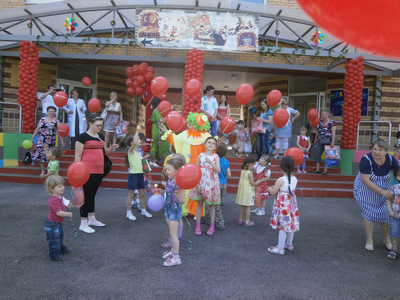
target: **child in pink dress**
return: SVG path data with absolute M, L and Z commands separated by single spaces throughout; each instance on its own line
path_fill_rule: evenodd
M 268 187 L 267 180 L 271 177 L 271 172 L 269 168 L 271 160 L 269 156 L 264 153 L 260 158 L 258 163 L 256 163 L 254 167 L 255 173 L 255 178 L 254 180 L 260 182 L 255 188 L 255 204 L 256 208 L 250 212 L 257 214 L 255 215 L 260 216 L 265 215 L 265 209 L 266 201 L 269 195 L 268 191 Z
M 311 145 L 310 141 L 310 137 L 306 135 L 307 131 L 307 128 L 303 126 L 300 129 L 301 136 L 297 136 L 297 145 L 299 149 L 303 152 L 303 154 L 302 171 L 300 170 L 300 166 L 301 165 L 297 166 L 297 173 L 307 173 L 306 170 L 306 158 L 310 157 L 308 156 Z

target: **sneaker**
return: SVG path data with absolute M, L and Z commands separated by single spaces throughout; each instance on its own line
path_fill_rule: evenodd
M 264 216 L 265 214 L 265 210 L 261 210 L 257 212 L 256 215 L 259 216 Z
M 274 159 L 279 159 L 279 155 L 275 155 L 277 156 L 274 156 Z
M 252 213 L 257 213 L 261 210 L 260 209 L 256 207 L 255 209 L 250 212 Z
M 96 220 L 94 221 L 88 221 L 88 225 L 90 226 L 101 227 L 105 227 L 105 224 Z
M 134 221 L 138 219 L 132 214 L 127 214 L 126 217 L 130 220 Z
M 95 232 L 95 230 L 88 226 L 87 227 L 83 227 L 82 224 L 79 228 L 80 231 L 90 234 Z
M 305 174 L 307 173 L 305 170 L 301 171 Z
M 181 259 L 178 257 L 179 258 L 175 258 L 171 257 L 173 258 L 168 259 L 164 262 L 164 266 L 169 267 L 176 266 L 181 264 Z
M 273 246 L 275 247 L 270 247 L 268 248 L 268 252 L 272 253 L 273 254 L 283 255 L 285 254 L 285 250 L 283 248 L 281 249 L 277 246 Z
M 142 210 L 141 213 L 141 215 L 143 215 L 147 217 L 148 218 L 152 218 L 152 215 L 145 210 Z

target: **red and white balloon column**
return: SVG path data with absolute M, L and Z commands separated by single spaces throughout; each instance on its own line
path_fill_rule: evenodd
M 150 66 L 149 67 L 147 63 L 143 62 L 139 65 L 133 65 L 133 67 L 129 67 L 125 70 L 128 77 L 126 81 L 126 85 L 128 86 L 127 90 L 127 94 L 131 96 L 136 96 L 134 95 L 143 96 L 143 88 L 144 84 L 151 82 L 153 79 L 155 70 L 154 67 Z
M 33 133 L 35 129 L 35 111 L 37 104 L 38 79 L 39 57 L 38 47 L 34 41 L 31 45 L 30 41 L 24 41 L 20 42 L 20 48 L 19 80 L 19 84 L 17 98 L 18 98 L 18 102 L 22 107 L 22 133 Z
M 346 65 L 346 70 L 344 84 L 344 92 L 343 115 L 343 122 L 341 144 L 343 149 L 356 149 L 357 127 L 361 119 L 361 109 L 363 89 L 364 69 L 363 61 L 364 59 L 361 55 L 359 58 L 348 61 Z
M 204 67 L 203 61 L 204 57 L 204 51 L 199 51 L 195 48 L 192 50 L 187 52 L 187 61 L 185 66 L 184 87 L 184 92 L 183 115 L 186 120 L 189 113 L 192 112 L 200 113 L 201 99 L 201 91 L 202 75 Z

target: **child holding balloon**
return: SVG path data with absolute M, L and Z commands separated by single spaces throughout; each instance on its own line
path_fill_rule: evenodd
M 47 144 L 44 144 L 45 152 L 46 156 L 48 160 L 48 167 L 47 174 L 40 174 L 40 178 L 46 178 L 52 175 L 58 175 L 59 171 L 59 163 L 58 159 L 61 155 L 61 150 L 54 148 L 49 149 Z
M 162 257 L 166 260 L 163 265 L 168 267 L 182 264 L 179 255 L 179 246 L 180 242 L 178 236 L 179 227 L 181 223 L 182 209 L 182 204 L 184 204 L 186 200 L 185 195 L 185 191 L 179 188 L 176 183 L 176 178 L 178 170 L 183 166 L 183 162 L 181 159 L 173 157 L 174 158 L 169 159 L 166 165 L 166 172 L 169 179 L 167 183 L 163 182 L 163 184 L 165 187 L 165 212 L 164 216 L 166 219 L 170 232 L 170 242 L 172 247 L 170 251 L 165 251 Z
M 266 154 L 262 154 L 259 160 L 259 163 L 256 163 L 254 167 L 255 175 L 255 179 L 259 184 L 255 188 L 255 204 L 256 208 L 251 212 L 256 214 L 257 216 L 261 216 L 265 215 L 265 209 L 266 201 L 269 195 L 268 192 L 268 186 L 267 181 L 271 175 L 270 164 L 271 166 L 271 158 Z
M 130 220 L 136 220 L 136 217 L 132 214 L 131 209 L 131 204 L 134 199 L 135 195 L 135 190 L 138 190 L 141 208 L 141 214 L 151 219 L 152 215 L 146 211 L 145 190 L 144 174 L 143 169 L 142 160 L 139 151 L 136 149 L 142 144 L 139 135 L 140 125 L 138 125 L 136 129 L 135 135 L 128 137 L 127 142 L 128 147 L 125 154 L 125 164 L 129 169 L 128 183 L 128 187 L 129 193 L 127 198 L 126 205 L 127 210 L 126 217 Z
M 204 202 L 209 205 L 210 213 L 210 227 L 206 234 L 212 236 L 215 231 L 215 205 L 219 205 L 221 200 L 220 197 L 219 173 L 221 172 L 219 156 L 213 152 L 217 145 L 217 140 L 213 137 L 208 137 L 205 142 L 206 152 L 199 155 L 197 159 L 197 165 L 201 168 L 202 176 L 200 183 L 195 188 L 191 189 L 188 197 L 197 202 L 196 217 L 197 221 L 195 233 L 198 237 L 202 234 L 201 229 L 201 216 Z
M 299 149 L 303 152 L 303 157 L 302 167 L 303 171 L 300 170 L 300 165 L 297 166 L 297 173 L 307 173 L 306 170 L 306 158 L 308 158 L 309 151 L 311 146 L 310 137 L 306 135 L 307 133 L 307 128 L 303 126 L 303 127 L 300 128 L 300 136 L 297 136 L 297 145 Z

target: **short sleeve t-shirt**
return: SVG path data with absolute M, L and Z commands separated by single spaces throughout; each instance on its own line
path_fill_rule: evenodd
M 320 122 L 317 127 L 318 131 L 319 138 L 327 138 L 331 136 L 332 136 L 332 127 L 335 127 L 336 125 L 334 120 L 332 119 L 327 123 L 329 124 L 323 125 L 323 120 L 321 121 Z
M 56 117 L 58 114 L 58 107 L 55 105 L 53 97 L 54 96 L 48 95 L 42 99 L 40 99 L 40 96 L 44 94 L 42 93 L 38 93 L 37 96 L 38 99 L 41 100 L 42 104 L 42 113 L 46 113 L 47 115 L 47 108 L 48 106 L 52 106 L 56 108 Z
M 56 214 L 57 212 L 62 211 L 66 212 L 66 207 L 63 203 L 63 199 L 55 196 L 50 196 L 49 200 L 48 201 L 49 212 L 47 217 L 49 221 L 60 223 L 64 220 L 64 217 L 61 217 Z
M 260 115 L 260 117 L 264 119 L 264 120 L 268 120 L 269 118 L 269 116 L 273 116 L 274 114 L 272 110 L 271 109 L 269 110 L 265 113 L 262 112 Z M 264 122 L 263 123 L 263 127 L 265 127 L 267 131 L 270 131 L 271 127 L 271 125 Z
M 363 174 L 372 174 L 372 171 L 375 175 L 380 176 L 384 176 L 388 174 L 391 170 L 396 170 L 399 166 L 398 162 L 394 157 L 387 153 L 385 158 L 385 162 L 382 166 L 378 166 L 372 156 L 372 153 L 369 153 L 361 159 L 359 166 L 360 173 Z M 372 164 L 372 170 L 371 168 L 371 167 L 370 160 Z
M 219 178 L 220 184 L 226 184 L 227 182 L 226 175 L 226 171 L 229 167 L 230 168 L 229 162 L 225 157 L 221 157 L 223 158 L 220 158 L 220 162 L 221 172 L 218 174 Z
M 218 104 L 216 98 L 212 96 L 211 97 L 209 100 L 206 95 L 201 98 L 201 102 L 202 101 L 200 109 L 205 111 L 211 116 L 213 116 L 216 109 L 217 110 L 218 108 Z
M 53 160 L 55 161 L 49 161 L 48 164 L 48 173 L 50 172 L 54 172 L 57 176 L 59 173 L 59 161 L 57 160 Z
M 89 168 L 91 174 L 104 174 L 104 138 L 103 134 L 99 133 L 99 138 L 91 136 L 86 132 L 79 135 L 77 139 L 78 142 L 83 143 L 84 147 L 81 160 L 82 161 L 88 164 Z

